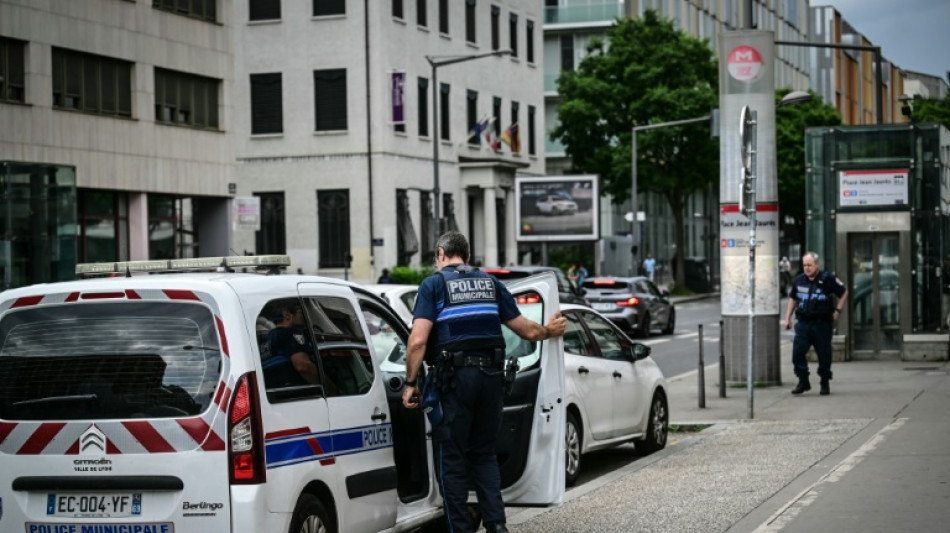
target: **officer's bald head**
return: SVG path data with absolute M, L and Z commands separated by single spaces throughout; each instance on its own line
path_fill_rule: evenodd
M 444 255 L 449 258 L 456 257 L 460 258 L 467 263 L 469 259 L 469 244 L 464 235 L 457 231 L 451 231 L 441 235 L 437 242 L 437 249 L 442 248 Z

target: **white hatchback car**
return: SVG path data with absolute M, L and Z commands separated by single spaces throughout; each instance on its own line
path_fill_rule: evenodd
M 416 296 L 418 291 L 418 285 L 404 284 L 369 284 L 363 286 L 369 291 L 379 295 L 384 298 L 398 315 L 411 327 Z
M 214 272 L 216 264 L 237 268 L 288 263 L 286 256 L 237 257 L 79 265 L 99 274 L 150 271 L 154 273 L 36 285 L 0 292 L 0 531 L 36 532 L 103 531 L 182 533 L 246 531 L 276 533 L 409 531 L 442 516 L 442 506 L 433 466 L 428 420 L 420 410 L 403 408 L 404 366 L 386 370 L 377 362 L 405 349 L 409 329 L 382 299 L 355 284 L 325 277 Z M 507 505 L 557 505 L 564 492 L 564 368 L 562 339 L 531 343 L 509 335 L 508 356 L 519 358 L 521 369 L 506 402 L 497 446 L 504 499 Z M 545 323 L 559 307 L 556 281 L 550 274 L 510 284 L 511 293 L 534 301 L 522 310 L 531 319 Z M 204 272 L 163 273 L 195 268 Z
M 649 454 L 666 447 L 669 427 L 669 412 L 665 378 L 658 366 L 650 356 L 650 347 L 630 340 L 614 323 L 598 312 L 587 307 L 562 303 L 562 313 L 567 319 L 567 328 L 564 340 L 567 396 L 566 437 L 566 483 L 572 485 L 580 473 L 583 454 L 633 441 L 638 452 Z

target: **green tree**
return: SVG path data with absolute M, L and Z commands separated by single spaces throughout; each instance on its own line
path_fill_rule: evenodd
M 614 204 L 623 203 L 630 195 L 632 165 L 631 158 L 632 127 L 636 126 L 702 117 L 718 104 L 718 72 L 716 60 L 707 42 L 675 29 L 671 21 L 659 18 L 654 11 L 647 11 L 641 19 L 618 19 L 605 38 L 593 40 L 575 72 L 562 72 L 557 83 L 560 96 L 559 120 L 550 137 L 561 142 L 572 161 L 572 172 L 598 174 L 602 181 L 601 192 L 613 195 Z M 674 215 L 676 250 L 684 250 L 684 205 L 688 195 L 718 180 L 718 142 L 710 138 L 709 125 L 701 124 L 659 129 L 638 134 L 638 192 L 655 192 L 666 198 Z M 677 253 L 677 283 L 683 285 L 683 254 Z
M 915 96 L 911 104 L 911 121 L 916 123 L 927 122 L 938 122 L 950 128 L 950 92 L 942 99 L 929 99 L 923 98 L 919 95 Z M 947 79 L 950 83 L 950 70 L 947 73 Z
M 785 218 L 791 217 L 798 236 L 802 238 L 805 234 L 805 207 L 806 196 L 804 134 L 806 127 L 835 126 L 841 124 L 841 119 L 834 107 L 824 103 L 819 95 L 809 90 L 812 97 L 810 101 L 799 104 L 780 107 L 776 108 L 776 149 L 778 189 L 782 219 L 781 225 L 786 227 Z M 776 104 L 791 91 L 789 88 L 776 91 Z

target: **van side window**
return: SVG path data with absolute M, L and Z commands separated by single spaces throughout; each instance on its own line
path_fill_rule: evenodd
M 372 307 L 363 303 L 363 315 L 366 321 L 377 361 L 382 371 L 397 372 L 405 372 L 405 367 L 407 348 L 393 323 L 396 319 L 390 316 L 382 314 Z
M 271 402 L 312 398 L 320 395 L 320 390 L 311 385 L 324 385 L 325 381 L 320 374 L 315 354 L 314 343 L 301 300 L 293 297 L 272 300 L 265 305 L 256 321 L 256 333 L 261 359 L 261 366 L 268 397 Z
M 305 312 L 315 340 L 318 358 L 322 371 L 328 382 L 326 389 L 327 396 L 341 396 L 366 394 L 371 389 L 375 379 L 375 372 L 372 357 L 361 325 L 360 316 L 349 300 L 343 297 L 303 297 Z

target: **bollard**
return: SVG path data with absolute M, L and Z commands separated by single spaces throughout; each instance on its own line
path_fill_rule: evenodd
M 703 325 L 699 323 L 698 330 L 699 354 L 698 383 L 698 408 L 705 408 L 705 382 L 704 363 L 703 340 Z
M 719 352 L 719 398 L 726 398 L 726 376 L 725 363 L 724 348 L 723 335 L 724 337 L 723 328 L 723 322 L 721 319 L 719 323 L 720 327 Z

